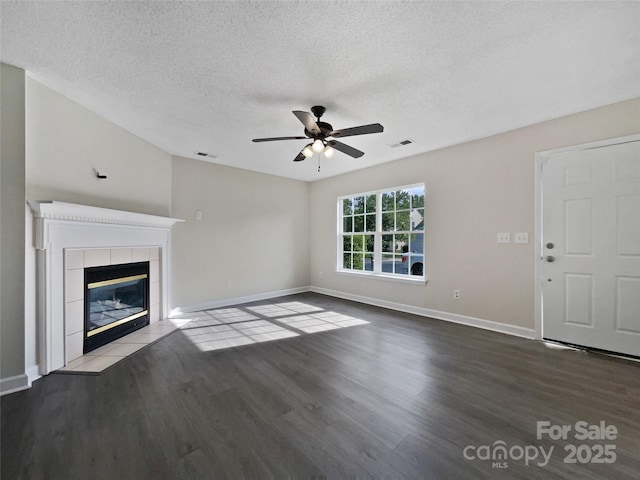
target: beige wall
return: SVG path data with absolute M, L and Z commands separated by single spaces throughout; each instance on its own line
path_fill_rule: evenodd
M 307 183 L 180 157 L 174 157 L 172 195 L 173 216 L 187 221 L 174 227 L 172 235 L 173 263 L 172 306 L 187 307 L 222 299 L 242 297 L 306 286 L 309 280 L 309 187 Z M 196 220 L 196 211 L 202 211 L 202 220 Z
M 534 328 L 534 152 L 633 134 L 640 132 L 640 99 L 635 99 L 409 158 L 311 184 L 310 208 L 312 219 L 310 232 L 311 270 L 311 285 L 339 292 L 529 328 Z M 426 248 L 425 273 L 428 279 L 427 285 L 412 285 L 375 279 L 357 278 L 336 273 L 336 200 L 337 196 L 415 183 L 426 182 L 425 234 Z M 499 245 L 496 241 L 497 232 L 529 232 L 530 243 Z M 452 289 L 461 289 L 462 299 L 453 301 Z
M 32 79 L 27 78 L 27 200 L 55 200 L 143 213 L 169 216 L 171 211 L 171 156 L 165 152 Z M 96 178 L 94 168 L 109 178 L 102 180 Z
M 0 378 L 4 380 L 25 375 L 25 324 L 24 320 L 25 300 L 25 280 L 24 273 L 25 245 L 25 218 L 24 214 L 25 188 L 25 72 L 12 66 L 0 64 L 0 100 L 1 108 L 0 129 L 1 133 L 0 146 L 0 333 Z M 2 392 L 18 388 L 26 382 L 25 378 L 2 383 Z

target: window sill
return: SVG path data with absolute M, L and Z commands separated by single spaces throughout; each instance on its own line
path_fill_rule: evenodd
M 336 272 L 337 274 L 341 275 L 371 279 L 381 280 L 394 282 L 398 283 L 402 283 L 418 285 L 424 285 L 428 283 L 428 280 L 424 277 L 410 277 L 412 276 L 402 277 L 378 273 L 368 272 L 362 272 L 362 273 L 353 271 L 341 270 L 337 269 Z

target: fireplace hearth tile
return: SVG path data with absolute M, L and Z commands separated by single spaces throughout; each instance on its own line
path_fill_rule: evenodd
M 127 356 L 111 356 L 104 355 L 100 356 L 96 356 L 92 357 L 86 362 L 70 371 L 79 373 L 81 371 L 87 373 L 99 373 L 114 365 L 125 358 Z
M 110 356 L 127 356 L 132 354 L 148 345 L 148 343 L 124 343 L 120 344 L 115 344 L 113 349 L 112 349 L 105 355 Z
M 151 333 L 167 333 L 172 331 L 178 328 L 174 324 L 165 321 L 161 322 L 158 322 L 151 324 L 146 328 L 146 332 Z
M 90 356 L 108 355 L 110 351 L 114 349 L 117 345 L 114 343 L 109 343 L 89 352 L 83 356 L 87 357 Z
M 55 371 L 55 373 L 74 374 L 87 374 L 94 375 L 99 374 L 116 364 L 120 361 L 154 343 L 169 334 L 175 331 L 190 321 L 190 319 L 166 319 L 144 327 L 135 332 L 96 349 L 73 360 L 68 362 L 66 366 Z
M 113 343 L 121 344 L 134 343 L 141 343 L 146 344 L 151 343 L 163 337 L 166 333 L 162 332 L 154 333 L 139 333 L 144 329 L 140 329 L 135 332 L 113 341 Z

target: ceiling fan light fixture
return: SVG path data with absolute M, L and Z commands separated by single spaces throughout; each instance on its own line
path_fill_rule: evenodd
M 313 156 L 314 152 L 312 149 L 312 144 L 308 144 L 303 148 L 302 153 L 306 158 L 310 158 Z
M 336 150 L 329 146 L 327 146 L 324 151 L 324 154 L 326 158 L 330 158 L 334 156 Z
M 318 153 L 322 152 L 325 146 L 321 139 L 317 139 L 313 142 L 312 147 L 313 151 L 317 153 Z

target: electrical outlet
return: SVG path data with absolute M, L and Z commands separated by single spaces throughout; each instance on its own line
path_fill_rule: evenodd
M 202 211 L 199 210 L 195 212 L 195 219 L 199 221 L 200 220 L 202 220 Z
M 454 289 L 453 292 L 453 299 L 458 300 L 462 299 L 461 298 L 461 291 L 458 289 Z
M 527 244 L 529 241 L 528 236 L 528 232 L 518 232 L 514 233 L 514 243 L 519 244 Z
M 509 232 L 505 232 L 501 233 L 497 233 L 497 243 L 503 244 L 507 244 L 511 243 L 511 239 L 510 234 Z

